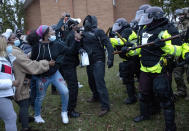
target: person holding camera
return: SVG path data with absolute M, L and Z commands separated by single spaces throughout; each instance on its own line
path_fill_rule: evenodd
M 63 56 L 62 63 L 60 69 L 61 74 L 63 75 L 67 83 L 69 91 L 69 96 L 68 111 L 68 115 L 71 117 L 76 118 L 80 116 L 80 113 L 76 112 L 75 109 L 77 104 L 78 88 L 78 83 L 76 67 L 79 65 L 79 57 L 78 57 L 80 45 L 79 39 L 75 39 L 75 35 L 77 35 L 77 32 L 76 32 L 79 22 L 74 19 L 70 18 L 67 23 L 68 25 L 68 31 L 69 31 L 65 40 L 65 46 L 71 50 L 69 53 L 64 53 Z

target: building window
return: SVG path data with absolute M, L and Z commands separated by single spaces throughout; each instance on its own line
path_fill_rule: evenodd
M 112 0 L 114 8 L 115 6 L 116 8 L 116 0 Z

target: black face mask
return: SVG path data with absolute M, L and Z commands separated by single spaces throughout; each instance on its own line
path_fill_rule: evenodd
M 84 25 L 84 29 L 87 31 L 91 30 L 91 23 L 87 20 L 86 20 Z

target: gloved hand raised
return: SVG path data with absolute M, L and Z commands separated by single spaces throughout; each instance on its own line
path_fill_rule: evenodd
M 165 46 L 165 42 L 162 42 L 161 39 L 158 38 L 154 40 L 154 45 L 157 47 L 161 47 Z
M 107 62 L 108 68 L 111 68 L 113 65 L 113 61 L 112 60 L 108 60 Z

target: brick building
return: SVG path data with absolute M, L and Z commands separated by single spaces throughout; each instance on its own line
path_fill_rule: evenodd
M 84 19 L 88 14 L 97 16 L 98 20 L 98 24 L 101 29 L 107 30 L 108 27 L 112 26 L 113 23 L 117 18 L 122 17 L 126 18 L 129 21 L 133 19 L 135 15 L 135 13 L 139 6 L 146 3 L 149 3 L 149 0 L 25 0 L 24 9 L 25 7 L 25 31 L 37 28 L 40 24 L 45 24 L 49 25 L 56 24 L 60 18 L 63 12 L 67 12 L 71 14 L 71 17 Z

